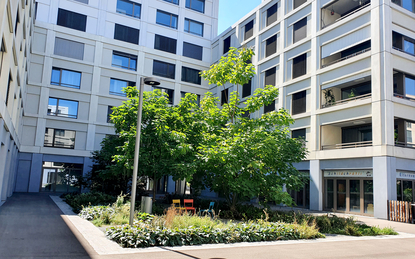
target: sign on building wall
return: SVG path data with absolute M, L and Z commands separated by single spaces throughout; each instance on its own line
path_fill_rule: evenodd
M 324 171 L 324 177 L 373 177 L 373 173 L 372 170 L 338 170 L 334 171 Z
M 398 171 L 397 172 L 396 178 L 403 179 L 410 179 L 415 180 L 415 173 L 408 172 Z

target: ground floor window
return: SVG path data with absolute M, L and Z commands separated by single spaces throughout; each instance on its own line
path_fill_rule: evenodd
M 327 210 L 356 213 L 373 214 L 374 209 L 373 202 L 373 178 L 363 178 L 360 176 L 371 176 L 371 172 L 363 172 L 359 171 L 353 172 L 343 172 L 339 174 L 335 172 L 327 172 L 326 170 L 324 181 L 324 208 Z M 352 177 L 348 178 L 338 177 L 336 176 L 357 176 L 356 178 Z
M 414 189 L 415 181 L 411 180 L 397 179 L 397 200 L 402 201 L 415 202 L 414 195 Z
M 309 209 L 310 207 L 310 182 L 309 171 L 300 171 L 307 179 L 306 184 L 305 182 L 304 187 L 297 191 L 289 190 L 288 191 L 288 192 L 291 196 L 296 204 L 296 207 L 304 208 Z
M 74 164 L 51 162 L 43 162 L 42 177 L 41 188 L 40 188 L 42 192 L 81 192 L 81 187 L 79 184 L 79 180 L 82 175 L 82 164 Z

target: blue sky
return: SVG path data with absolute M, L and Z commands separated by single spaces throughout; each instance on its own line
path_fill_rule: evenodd
M 219 4 L 218 33 L 219 34 L 221 33 L 240 19 L 261 3 L 261 0 L 219 0 Z

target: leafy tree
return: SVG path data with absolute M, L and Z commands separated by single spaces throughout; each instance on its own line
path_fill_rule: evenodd
M 198 155 L 200 168 L 198 177 L 203 179 L 203 183 L 213 191 L 224 194 L 232 210 L 236 212 L 236 205 L 242 197 L 252 197 L 261 196 L 278 203 L 292 204 L 292 200 L 289 194 L 283 191 L 283 185 L 295 190 L 303 186 L 303 177 L 293 165 L 293 163 L 302 161 L 306 155 L 306 150 L 303 142 L 290 137 L 289 127 L 294 121 L 284 109 L 267 113 L 257 118 L 247 118 L 244 114 L 253 114 L 257 112 L 263 107 L 272 103 L 278 95 L 278 88 L 268 85 L 263 88 L 256 89 L 253 95 L 242 102 L 237 91 L 231 93 L 228 102 L 224 104 L 222 108 L 219 107 L 219 99 L 208 93 L 202 101 L 200 109 L 194 110 L 194 127 L 200 128 L 200 143 L 198 147 Z M 255 75 L 255 69 L 249 62 L 254 54 L 252 50 L 231 48 L 226 57 L 222 57 L 218 63 L 211 66 L 210 70 L 202 71 L 202 76 L 212 84 L 223 87 L 227 82 L 238 87 L 248 82 Z

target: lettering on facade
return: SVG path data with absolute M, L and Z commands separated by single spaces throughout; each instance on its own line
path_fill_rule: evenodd
M 397 174 L 396 178 L 403 179 L 414 179 L 415 181 L 415 173 L 403 172 L 397 172 Z
M 324 177 L 373 177 L 373 173 L 372 170 L 350 170 L 345 171 L 324 171 Z

